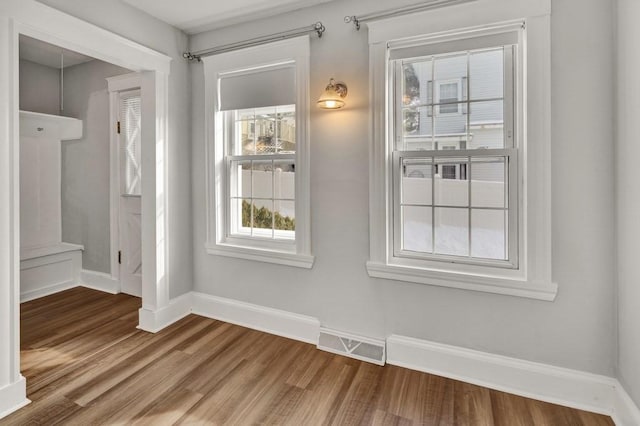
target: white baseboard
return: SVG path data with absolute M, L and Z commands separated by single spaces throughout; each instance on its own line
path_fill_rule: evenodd
M 116 294 L 120 293 L 120 282 L 112 277 L 110 274 L 82 269 L 81 275 L 80 285 L 84 287 L 109 293 L 112 294 Z
M 190 292 L 171 300 L 168 306 L 158 310 L 153 311 L 143 308 L 139 309 L 139 323 L 138 328 L 147 332 L 156 333 L 185 317 L 192 312 L 192 293 Z
M 617 381 L 609 377 L 573 370 L 452 346 L 396 335 L 392 335 L 387 340 L 387 363 L 458 380 L 518 395 L 561 405 L 608 415 L 613 415 L 615 393 Z
M 69 281 L 57 284 L 56 284 L 38 289 L 21 293 L 20 296 L 20 303 L 22 303 L 30 301 L 55 294 L 60 292 L 74 288 L 78 286 L 76 282 L 72 281 Z
M 30 400 L 26 398 L 26 381 L 24 377 L 20 376 L 19 380 L 7 386 L 0 388 L 0 420 L 17 410 L 25 406 L 31 402 Z
M 193 292 L 193 313 L 199 315 L 273 334 L 317 345 L 320 327 L 320 323 L 318 319 L 311 317 L 234 300 Z
M 612 417 L 616 425 L 621 426 L 635 426 L 640 425 L 640 408 L 637 406 L 619 381 L 616 381 L 616 386 L 613 403 L 613 412 Z

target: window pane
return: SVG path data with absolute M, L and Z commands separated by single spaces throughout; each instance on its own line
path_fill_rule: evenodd
M 404 250 L 419 252 L 432 252 L 432 207 L 403 206 L 402 209 L 403 247 Z
M 466 104 L 457 103 L 459 104 L 445 105 L 438 105 L 434 107 L 436 112 L 435 123 L 435 132 L 436 136 L 443 135 L 459 135 L 466 136 L 467 121 L 466 108 L 467 110 Z
M 472 158 L 471 173 L 471 198 L 473 207 L 485 207 L 502 208 L 506 207 L 505 202 L 505 197 L 506 183 L 505 178 L 506 174 L 505 159 L 504 157 L 487 158 L 481 157 Z
M 256 236 L 271 237 L 273 236 L 273 200 L 258 200 L 254 199 L 252 204 L 253 226 L 253 230 L 252 235 Z
M 507 260 L 506 245 L 507 236 L 506 221 L 506 210 L 473 209 L 471 218 L 472 228 L 472 232 L 471 255 L 474 257 L 503 260 Z
M 407 108 L 403 110 L 403 134 L 405 137 L 412 136 L 430 136 L 432 133 L 432 120 L 431 115 L 432 107 L 425 107 Z
M 295 202 L 291 201 L 275 200 L 275 214 L 274 223 L 276 231 L 295 231 Z M 275 236 L 282 238 L 295 238 L 295 232 L 280 232 Z
M 124 95 L 120 100 L 120 123 L 122 127 L 120 135 L 122 151 L 121 158 L 125 158 L 121 165 L 121 169 L 122 193 L 126 195 L 141 195 L 141 177 L 142 172 L 141 163 L 141 97 L 138 95 Z
M 432 182 L 433 168 L 431 158 L 427 159 L 403 159 L 402 164 L 402 204 L 432 205 Z
M 437 57 L 434 64 L 435 70 L 435 75 L 434 77 L 436 86 L 441 86 L 446 84 L 449 88 L 445 93 L 452 93 L 449 84 L 454 83 L 459 86 L 457 93 L 458 100 L 463 100 L 467 99 L 466 88 L 466 84 L 462 84 L 467 77 L 467 53 L 462 53 L 454 55 L 442 57 Z M 436 104 L 441 102 L 444 100 L 438 98 L 442 93 L 441 87 L 440 89 L 436 90 Z
M 403 81 L 402 80 L 403 90 L 402 102 L 405 107 L 432 104 L 432 60 L 409 63 L 404 63 L 402 67 Z
M 470 104 L 470 115 L 469 130 L 470 136 L 469 149 L 499 149 L 504 147 L 504 134 L 503 101 L 489 101 L 487 102 L 475 102 Z
M 277 127 L 276 131 L 277 135 L 276 146 L 276 150 L 280 153 L 295 153 L 296 147 L 296 144 L 295 106 L 291 105 L 292 106 L 277 107 Z
M 291 160 L 287 161 L 281 160 L 283 161 L 274 161 L 274 198 L 279 199 L 295 200 L 295 162 Z
M 255 153 L 255 109 L 245 109 L 232 112 L 232 116 L 235 122 L 234 125 L 234 136 L 230 143 L 229 147 L 231 154 L 238 155 L 250 155 Z
M 248 236 L 251 234 L 251 199 L 231 199 L 231 229 L 233 234 L 238 234 Z
M 435 208 L 435 253 L 442 254 L 462 256 L 467 256 L 469 253 L 469 210 L 460 208 Z
M 229 176 L 230 184 L 230 197 L 240 197 L 251 198 L 251 161 L 231 161 L 230 164 Z
M 252 197 L 257 198 L 273 198 L 273 165 L 272 161 L 253 161 L 252 164 L 251 176 L 252 180 Z
M 488 99 L 503 98 L 504 82 L 504 67 L 503 48 L 495 50 L 472 53 L 469 60 L 470 76 L 470 92 L 471 100 Z
M 469 183 L 467 175 L 468 164 L 465 156 L 460 158 L 440 158 L 436 159 L 436 169 L 434 185 L 435 199 L 436 205 L 447 206 L 468 206 L 469 190 Z
M 271 154 L 277 152 L 276 134 L 276 119 L 275 108 L 264 109 L 256 110 L 255 130 L 256 134 L 256 147 L 255 154 Z

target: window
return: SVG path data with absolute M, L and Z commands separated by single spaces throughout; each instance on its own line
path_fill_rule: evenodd
M 119 95 L 119 107 L 118 114 L 119 132 L 121 140 L 121 146 L 120 161 L 121 169 L 120 173 L 121 191 L 121 195 L 137 196 L 141 196 L 141 182 L 142 178 L 141 163 L 141 99 L 139 90 L 123 92 Z
M 533 4 L 519 1 L 499 10 L 500 16 L 514 18 L 511 22 L 496 24 L 482 21 L 489 15 L 480 5 L 472 3 L 461 6 L 465 13 L 445 18 L 434 11 L 369 23 L 371 89 L 373 106 L 370 176 L 370 258 L 366 267 L 370 276 L 433 285 L 548 300 L 555 299 L 557 285 L 551 281 L 549 152 L 550 148 L 549 8 L 541 3 Z M 439 33 L 423 34 L 423 28 L 439 28 Z
M 313 261 L 310 251 L 308 96 L 309 44 L 308 36 L 221 54 L 205 58 L 205 79 L 209 116 L 208 167 L 208 203 L 209 231 L 207 249 L 210 254 L 236 257 L 267 262 L 311 268 Z
M 517 32 L 511 32 L 503 36 L 498 46 L 495 37 L 485 41 L 482 48 L 462 50 L 468 42 L 461 41 L 449 47 L 456 50 L 431 54 L 437 46 L 427 45 L 422 48 L 392 50 L 390 89 L 393 97 L 390 102 L 397 113 L 395 122 L 388 123 L 396 137 L 393 152 L 393 252 L 395 257 L 438 260 L 454 263 L 486 264 L 498 267 L 518 268 L 518 254 L 517 143 L 514 139 L 514 57 L 517 53 Z M 416 178 L 406 172 L 418 168 L 422 168 L 422 177 Z M 403 118 L 415 114 L 424 118 L 412 123 Z M 432 83 L 438 88 L 435 98 L 428 93 Z M 439 114 L 420 114 L 435 108 Z M 417 132 L 421 137 L 419 144 L 414 136 Z M 463 80 L 472 84 L 462 84 Z

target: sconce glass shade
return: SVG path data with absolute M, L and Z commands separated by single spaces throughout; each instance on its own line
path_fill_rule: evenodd
M 343 99 L 347 96 L 347 86 L 343 83 L 336 83 L 332 77 L 329 83 L 320 97 L 317 102 L 317 104 L 320 108 L 327 109 L 337 109 L 341 108 L 346 105 Z

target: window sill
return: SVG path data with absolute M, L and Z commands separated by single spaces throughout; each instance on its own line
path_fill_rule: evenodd
M 242 259 L 283 265 L 308 269 L 312 268 L 315 259 L 314 256 L 290 252 L 267 249 L 249 247 L 227 244 L 219 244 L 205 245 L 207 253 L 211 255 L 215 255 L 238 258 Z
M 549 301 L 554 301 L 557 294 L 558 287 L 556 283 L 548 282 L 534 282 L 525 280 L 479 275 L 464 274 L 447 271 L 438 271 L 412 267 L 400 266 L 374 262 L 367 262 L 367 269 L 369 276 L 373 277 L 445 287 L 469 290 Z

